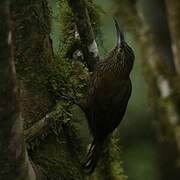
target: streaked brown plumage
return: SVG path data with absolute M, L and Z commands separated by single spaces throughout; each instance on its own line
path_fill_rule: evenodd
M 88 95 L 86 101 L 86 110 L 85 110 L 90 130 L 94 139 L 89 150 L 86 161 L 84 167 L 89 173 L 93 172 L 96 166 L 100 156 L 103 146 L 104 142 L 109 134 L 117 127 L 122 120 L 126 110 L 128 101 L 130 97 L 132 88 L 130 79 L 129 75 L 132 69 L 133 65 L 134 58 L 134 54 L 131 48 L 127 44 L 124 39 L 124 36 L 116 20 L 114 19 L 117 31 L 118 38 L 116 47 L 113 49 L 111 51 L 105 59 L 101 61 L 97 64 L 91 81 L 89 90 Z

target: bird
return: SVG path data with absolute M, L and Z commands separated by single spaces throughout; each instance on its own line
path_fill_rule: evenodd
M 115 46 L 108 54 L 105 58 L 101 60 L 97 63 L 91 79 L 89 85 L 89 89 L 86 98 L 85 106 L 84 108 L 88 123 L 91 134 L 92 134 L 93 140 L 87 154 L 85 162 L 83 163 L 83 167 L 86 172 L 90 173 L 94 172 L 100 157 L 103 151 L 105 141 L 108 137 L 118 126 L 122 120 L 125 114 L 127 107 L 128 102 L 131 95 L 132 87 L 130 76 L 130 73 L 133 67 L 135 56 L 133 51 L 131 47 L 126 43 L 124 33 L 120 25 L 114 17 L 113 20 L 116 28 L 117 36 L 117 42 Z

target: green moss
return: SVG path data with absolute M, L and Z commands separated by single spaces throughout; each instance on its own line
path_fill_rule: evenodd
M 38 140 L 38 146 L 35 146 L 31 154 L 34 162 L 42 167 L 46 173 L 47 179 L 78 180 L 85 180 L 84 174 L 81 169 L 83 157 L 85 156 L 85 146 L 82 142 L 79 131 L 81 127 L 82 121 L 76 122 L 73 121 L 72 110 L 72 103 L 67 101 L 63 101 L 61 97 L 63 95 L 79 99 L 85 95 L 83 94 L 87 91 L 87 87 L 89 80 L 89 73 L 86 67 L 78 60 L 70 62 L 70 58 L 72 58 L 70 54 L 74 52 L 73 47 L 76 47 L 76 42 L 78 45 L 79 39 L 74 38 L 75 28 L 72 17 L 72 15 L 65 1 L 61 1 L 60 5 L 61 13 L 61 25 L 64 39 L 63 42 L 63 47 L 61 51 L 57 56 L 52 63 L 48 66 L 46 75 L 47 85 L 47 90 L 53 100 L 57 102 L 57 103 L 54 109 L 52 109 L 54 113 L 54 121 L 50 124 L 51 128 L 49 135 L 42 139 Z
M 103 9 L 99 6 L 96 4 L 95 0 L 88 0 L 87 3 L 88 12 L 90 17 L 90 21 L 95 35 L 95 37 L 97 40 L 101 40 L 102 36 L 101 29 L 102 22 L 101 18 L 101 14 L 104 14 L 105 13 Z
M 91 178 L 91 179 L 96 180 L 127 180 L 127 176 L 125 176 L 124 171 L 122 166 L 122 162 L 120 156 L 121 154 L 120 143 L 117 138 L 116 139 L 114 135 L 113 137 L 109 138 L 106 143 L 105 150 L 102 155 L 99 163 L 98 168 L 95 172 L 95 173 Z
M 46 175 L 48 180 L 53 180 L 58 179 L 67 180 L 71 179 L 72 180 L 84 180 L 84 176 L 80 169 L 81 164 L 80 163 L 77 158 L 75 154 L 72 154 L 72 149 L 69 149 L 69 140 L 66 136 L 66 132 L 64 132 L 68 129 L 62 129 L 61 134 L 60 132 L 59 136 L 54 136 L 54 134 L 49 135 L 46 140 L 47 140 L 48 144 L 46 144 L 46 141 L 42 142 L 40 148 L 39 146 L 38 150 L 34 150 L 35 154 L 39 154 L 37 155 L 32 156 L 33 160 L 35 163 L 43 168 Z M 56 145 L 54 145 L 55 140 L 56 141 Z M 46 151 L 48 147 L 49 151 Z M 76 152 L 76 154 L 81 152 Z
M 60 59 L 55 60 L 52 64 L 49 69 L 48 78 L 49 83 L 49 87 L 48 89 L 54 99 L 58 100 L 61 99 L 61 96 L 64 95 L 78 99 L 82 98 L 84 94 L 87 90 L 87 88 L 89 80 L 89 73 L 87 69 L 81 62 L 77 61 L 72 62 L 72 63 L 67 60 L 64 60 L 60 58 Z
M 82 140 L 80 134 L 80 129 L 82 129 L 82 121 L 74 121 L 72 114 L 72 106 L 69 102 L 59 101 L 54 111 L 54 120 L 50 125 L 51 127 L 50 132 L 45 139 L 40 139 L 37 146 L 29 151 L 35 165 L 40 166 L 43 170 L 44 174 L 46 175 L 48 180 L 53 180 L 57 179 L 68 180 L 70 179 L 75 180 L 85 180 L 85 175 L 82 171 L 82 165 L 83 157 L 85 157 L 85 147 L 86 145 L 82 143 Z
M 48 8 L 47 4 L 45 0 L 37 1 L 30 1 L 32 2 L 26 1 L 16 1 L 12 2 L 11 7 L 12 12 L 13 32 L 14 33 L 13 40 L 14 44 L 15 56 L 16 69 L 21 90 L 22 115 L 25 120 L 24 125 L 25 128 L 28 128 L 34 123 L 43 117 L 49 110 L 52 106 L 53 102 L 46 89 L 47 83 L 48 83 L 46 78 L 48 66 L 52 59 L 52 49 L 51 42 L 49 37 L 50 29 L 50 12 Z

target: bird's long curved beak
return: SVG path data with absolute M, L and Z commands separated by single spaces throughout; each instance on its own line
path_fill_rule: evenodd
M 117 20 L 113 17 L 114 23 L 116 28 L 117 36 L 117 47 L 120 48 L 121 44 L 124 40 L 124 33 L 119 24 Z

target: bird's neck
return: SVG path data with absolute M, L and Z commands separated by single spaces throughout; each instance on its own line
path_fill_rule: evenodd
M 124 76 L 129 77 L 130 71 L 131 73 L 133 63 L 130 58 L 122 57 L 118 58 L 117 56 L 113 58 L 112 57 L 112 61 L 111 63 L 113 67 L 115 73 L 120 76 L 123 77 L 121 76 L 126 77 Z

